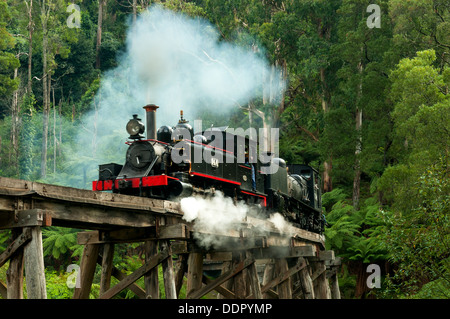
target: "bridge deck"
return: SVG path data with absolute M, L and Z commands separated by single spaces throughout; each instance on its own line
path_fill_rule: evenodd
M 129 227 L 139 228 L 156 226 L 157 218 L 160 225 L 181 223 L 186 224 L 189 230 L 191 225 L 182 219 L 183 215 L 178 202 L 117 194 L 100 192 L 20 180 L 0 177 L 0 229 L 29 226 L 44 226 L 49 225 L 84 229 L 107 230 Z M 246 237 L 259 236 L 261 228 L 267 230 L 267 234 L 276 237 L 286 237 L 269 221 L 247 216 L 241 225 L 233 231 L 229 230 L 225 233 L 219 233 L 215 235 L 231 237 Z M 290 226 L 288 230 L 294 241 L 304 240 L 316 243 L 324 248 L 324 236 Z M 278 242 L 283 245 L 289 245 L 289 240 L 278 239 Z
M 29 297 L 45 298 L 45 277 L 43 277 L 42 238 L 39 227 L 52 226 L 69 227 L 87 231 L 79 231 L 77 243 L 85 245 L 85 252 L 81 261 L 82 275 L 82 287 L 75 290 L 75 297 L 84 298 L 89 295 L 90 287 L 99 252 L 98 247 L 103 246 L 103 267 L 107 273 L 102 273 L 102 281 L 106 278 L 101 290 L 103 297 L 112 297 L 125 288 L 129 288 L 141 297 L 149 296 L 150 292 L 143 293 L 133 282 L 141 276 L 154 278 L 154 269 L 159 264 L 163 265 L 165 283 L 167 276 L 166 297 L 176 297 L 175 280 L 171 255 L 175 253 L 181 256 L 189 256 L 189 260 L 181 258 L 184 265 L 179 268 L 178 279 L 188 268 L 188 290 L 193 297 L 201 297 L 201 293 L 214 289 L 228 297 L 246 297 L 238 287 L 240 282 L 248 292 L 239 276 L 244 270 L 253 275 L 251 282 L 254 296 L 261 297 L 260 287 L 256 280 L 255 259 L 280 260 L 284 258 L 300 259 L 296 266 L 288 270 L 286 264 L 282 265 L 284 276 L 302 275 L 303 281 L 312 282 L 311 278 L 325 277 L 325 261 L 333 263 L 335 259 L 333 251 L 325 251 L 324 236 L 290 226 L 288 230 L 289 235 L 282 233 L 269 221 L 248 216 L 233 230 L 216 231 L 213 235 L 220 239 L 221 245 L 205 249 L 196 244 L 195 238 L 200 234 L 207 234 L 206 230 L 193 230 L 193 224 L 184 221 L 179 202 L 92 191 L 0 177 L 0 229 L 15 229 L 13 241 L 6 251 L 0 254 L 0 267 L 10 258 L 10 269 L 14 274 L 14 266 L 19 276 L 8 284 L 9 297 L 20 298 L 22 289 L 20 280 L 21 262 L 25 259 L 25 269 L 28 259 L 33 265 L 33 271 L 27 271 L 27 289 Z M 115 243 L 132 242 L 149 242 L 147 253 L 152 256 L 134 277 L 118 275 L 122 279 L 121 283 L 109 289 L 108 279 L 111 275 L 113 247 Z M 235 267 L 226 271 L 222 281 L 209 283 L 202 288 L 202 279 L 206 284 L 207 280 L 201 276 L 203 257 L 207 255 L 216 259 L 220 255 L 224 264 L 233 262 Z M 272 290 L 273 286 L 281 287 L 286 284 L 284 279 L 264 288 L 264 293 L 268 293 L 272 296 L 278 294 Z M 316 275 L 310 271 L 310 277 L 304 270 L 308 263 L 304 258 L 315 264 L 324 263 L 316 269 Z M 235 285 L 235 293 L 220 285 L 225 281 L 229 281 L 234 277 Z M 293 295 L 288 293 L 279 292 L 280 297 Z M 0 282 L 0 291 L 6 291 L 6 287 Z M 311 292 L 303 291 L 304 297 L 311 296 Z M 22 250 L 25 254 L 25 258 L 16 253 Z M 271 275 L 267 278 L 274 280 Z M 159 254 L 157 247 L 159 242 Z

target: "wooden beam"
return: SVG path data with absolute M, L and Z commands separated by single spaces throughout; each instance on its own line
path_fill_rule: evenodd
M 45 275 L 44 259 L 43 255 L 42 234 L 40 226 L 30 227 L 31 235 L 31 241 L 24 247 L 24 262 L 26 273 L 27 295 L 28 299 L 46 299 L 47 297 Z
M 261 287 L 259 283 L 258 275 L 255 263 L 254 263 L 248 267 L 247 270 L 248 281 L 252 291 L 253 297 L 255 299 L 262 299 L 262 294 Z M 251 252 L 247 251 L 245 256 L 249 259 L 253 259 Z
M 40 209 L 29 209 L 25 210 L 18 210 L 15 212 L 4 212 L 0 214 L 0 229 L 6 229 L 22 227 L 43 226 L 51 226 L 52 219 L 49 213 L 44 210 Z
M 246 280 L 245 278 L 246 272 L 244 268 L 242 271 L 238 272 L 234 275 L 233 281 L 234 287 L 234 292 L 237 300 L 238 299 L 242 299 L 246 298 L 247 294 L 247 289 Z M 232 265 L 234 266 L 238 265 L 244 260 L 243 257 L 245 256 L 243 251 L 233 251 L 232 258 Z M 252 260 L 254 259 L 250 259 L 248 260 Z
M 261 289 L 263 296 L 264 299 L 269 299 L 271 298 L 270 294 L 263 288 L 273 279 L 274 271 L 274 263 L 271 259 L 265 266 L 264 271 L 262 285 L 264 286 Z
M 293 275 L 302 270 L 306 268 L 307 266 L 305 261 L 298 262 L 295 266 L 284 272 L 278 275 L 278 276 L 267 283 L 260 289 L 264 293 L 287 280 Z
M 306 257 L 312 257 L 316 256 L 317 250 L 314 245 L 305 245 L 303 246 L 293 247 L 285 246 L 281 246 L 271 247 L 252 249 L 251 251 L 255 259 L 262 259 L 283 258 Z
M 308 267 L 308 260 L 307 259 L 299 258 L 299 262 L 300 262 L 304 261 L 307 266 L 307 267 L 303 268 L 298 274 L 299 274 L 300 283 L 302 290 L 304 298 L 305 299 L 315 299 L 313 282 L 310 275 L 310 267 Z
M 77 228 L 97 228 L 102 229 L 113 226 L 126 227 L 148 227 L 154 225 L 154 216 L 145 211 L 136 211 L 116 208 L 112 208 L 108 206 L 98 206 L 90 204 L 83 204 L 67 202 L 56 202 L 43 200 L 34 202 L 36 207 L 50 212 L 52 216 L 52 223 L 56 226 L 66 226 L 68 222 L 72 225 L 78 225 L 83 226 Z
M 145 294 L 147 299 L 159 299 L 160 297 L 159 285 L 158 270 L 158 265 L 144 275 Z M 147 241 L 144 243 L 145 255 L 145 262 L 148 263 L 157 255 L 157 241 Z
M 187 279 L 186 294 L 186 298 L 190 298 L 191 295 L 202 287 L 203 262 L 203 253 L 190 253 L 188 259 Z
M 0 256 L 0 267 L 2 267 L 6 262 L 17 250 L 21 248 L 31 240 L 31 230 L 28 228 L 24 228 L 23 232 L 10 244 Z
M 234 293 L 221 285 L 217 286 L 213 289 L 215 290 L 222 295 L 226 299 L 234 299 L 236 298 Z M 213 280 L 208 278 L 207 277 L 203 275 L 202 278 L 202 282 L 206 284 L 207 285 L 213 282 Z
M 117 230 L 97 231 L 89 231 L 79 232 L 77 235 L 77 243 L 81 245 L 92 244 L 117 243 L 126 243 L 146 241 L 148 240 L 171 239 L 183 240 L 188 238 L 189 234 L 186 224 L 180 223 L 179 224 L 159 226 L 158 228 L 154 226 L 139 228 L 126 228 Z
M 76 207 L 75 203 L 83 204 L 107 206 L 113 209 L 126 209 L 130 211 L 149 211 L 164 214 L 169 212 L 176 215 L 182 216 L 179 203 L 171 202 L 163 200 L 119 194 L 103 192 L 95 192 L 88 190 L 74 188 L 15 179 L 0 177 L 0 194 L 4 194 L 7 196 L 23 196 L 33 194 L 37 197 L 52 199 L 54 202 L 58 201 L 65 202 L 72 202 Z
M 291 279 L 289 275 L 287 260 L 283 258 L 281 259 L 276 259 L 275 262 L 275 273 L 286 273 L 286 279 L 285 279 L 278 284 L 278 295 L 280 299 L 292 299 L 292 288 Z
M 232 269 L 232 253 L 227 253 L 225 261 L 222 262 L 221 273 L 222 274 L 223 274 Z M 233 288 L 234 283 L 234 279 L 232 278 L 223 283 L 223 286 L 226 290 L 231 292 Z M 227 298 L 226 291 L 225 294 L 221 294 L 220 299 L 222 299 Z M 237 298 L 233 292 L 233 296 L 232 299 L 233 299 Z M 209 284 L 213 281 L 211 280 L 206 284 Z
M 185 254 L 180 254 L 177 261 L 175 273 L 175 280 L 176 288 L 177 298 L 179 298 L 179 294 L 184 281 L 184 275 L 188 268 L 188 262 L 187 264 L 188 256 Z
M 323 263 L 317 262 L 316 261 L 316 265 L 315 265 L 313 274 L 311 276 L 311 280 L 314 281 L 321 275 L 326 271 L 326 267 Z
M 189 233 L 185 224 L 181 223 L 176 223 L 178 224 L 170 225 L 154 226 L 142 228 L 127 228 L 116 230 L 104 231 L 100 231 L 99 238 L 99 242 L 135 242 L 144 241 L 152 239 L 158 240 L 163 239 L 168 239 L 181 240 L 189 238 Z
M 127 288 L 132 291 L 137 296 L 141 299 L 145 299 L 146 298 L 146 294 L 144 290 L 139 286 L 134 283 Z M 114 266 L 112 266 L 111 275 L 116 278 L 120 281 L 124 279 L 126 276 L 126 274 Z M 101 266 L 102 265 L 103 257 L 99 255 L 97 258 L 97 264 Z
M 113 297 L 119 293 L 119 292 L 128 287 L 145 274 L 158 265 L 164 260 L 168 258 L 169 254 L 167 250 L 163 250 L 151 259 L 148 263 L 145 264 L 130 275 L 126 277 L 121 281 L 113 287 L 100 296 L 100 299 L 109 299 Z
M 317 243 L 324 247 L 325 237 L 322 235 L 301 229 L 293 226 L 289 226 L 287 231 L 292 235 L 289 237 L 306 239 L 311 242 Z M 255 227 L 258 229 L 264 229 L 269 232 L 276 234 L 280 233 L 273 224 L 267 220 L 263 220 L 253 217 L 247 216 L 246 220 L 247 220 L 248 227 Z
M 108 243 L 103 245 L 102 264 L 101 276 L 100 285 L 100 295 L 107 291 L 110 287 L 112 270 L 113 265 L 114 249 L 114 244 L 113 244 Z
M 80 274 L 80 288 L 75 288 L 74 295 L 73 299 L 89 299 L 89 296 L 94 275 L 99 251 L 99 245 L 95 244 L 89 244 L 84 247 L 83 254 L 81 259 Z
M 332 260 L 325 260 L 325 265 L 328 267 L 336 267 L 340 266 L 342 261 L 341 262 L 341 257 L 336 257 Z
M 331 299 L 341 299 L 341 296 L 339 286 L 338 278 L 337 273 L 334 273 L 334 275 L 330 277 L 330 285 Z
M 318 256 L 320 261 L 328 261 L 330 262 L 335 260 L 335 256 L 334 251 L 330 250 L 326 250 L 324 251 L 319 251 L 319 252 Z
M 127 288 L 132 291 L 138 298 L 142 299 L 146 299 L 147 296 L 145 292 L 140 286 L 135 283 L 134 283 Z M 115 267 L 113 267 L 112 270 L 112 275 L 120 281 L 124 279 L 127 275 L 120 270 Z
M 313 275 L 312 274 L 312 279 L 314 286 L 314 290 L 315 298 L 318 299 L 330 299 L 329 292 L 329 288 L 328 281 L 326 277 L 326 267 L 324 261 L 319 261 L 321 262 L 317 262 L 313 263 L 313 269 L 315 269 Z
M 254 260 L 247 259 L 241 262 L 240 262 L 234 267 L 231 270 L 227 271 L 207 285 L 203 287 L 199 290 L 192 294 L 189 299 L 198 299 L 200 298 L 209 292 L 215 289 L 215 288 L 231 278 L 242 271 L 244 269 L 254 263 Z
M 7 299 L 23 299 L 23 276 L 24 256 L 23 247 L 17 249 L 15 253 L 10 257 L 9 267 L 6 274 Z M 14 228 L 12 231 L 13 238 L 17 238 L 19 230 Z
M 160 250 L 165 250 L 168 252 L 169 256 L 162 261 L 163 279 L 164 279 L 165 295 L 166 299 L 177 299 L 175 279 L 171 249 L 169 240 L 161 240 L 159 242 Z

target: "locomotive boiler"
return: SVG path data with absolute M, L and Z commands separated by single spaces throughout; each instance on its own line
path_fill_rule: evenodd
M 271 156 L 267 162 L 262 162 L 256 154 L 259 146 L 256 140 L 227 131 L 227 127 L 210 128 L 194 134 L 192 127 L 184 117 L 182 111 L 178 123 L 173 127 L 165 125 L 156 130 L 156 111 L 158 106 L 151 104 L 144 107 L 146 111 L 146 126 L 136 114 L 127 124 L 126 129 L 129 135 L 128 146 L 124 165 L 113 163 L 99 165 L 99 177 L 92 185 L 94 191 L 111 191 L 115 193 L 174 200 L 190 196 L 213 196 L 216 189 L 237 201 L 244 201 L 268 216 L 274 212 L 278 212 L 298 227 L 317 233 L 324 233 L 324 220 L 321 210 L 321 201 L 320 178 L 317 170 L 307 165 L 287 164 L 283 159 Z M 265 168 L 268 166 L 275 167 L 269 174 Z M 144 137 L 145 126 L 148 127 Z

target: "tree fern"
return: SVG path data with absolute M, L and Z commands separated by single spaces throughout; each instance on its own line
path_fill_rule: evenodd
M 77 234 L 78 230 L 65 228 L 55 227 L 49 227 L 43 229 L 43 242 L 44 256 L 50 256 L 58 260 L 62 254 L 63 255 L 72 250 L 74 246 L 77 242 Z

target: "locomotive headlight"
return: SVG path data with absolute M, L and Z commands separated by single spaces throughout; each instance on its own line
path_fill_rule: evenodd
M 126 129 L 129 135 L 130 133 L 130 138 L 141 138 L 143 137 L 138 134 L 142 134 L 145 130 L 145 126 L 137 116 L 138 115 L 134 114 L 132 119 L 127 123 L 126 128 Z

